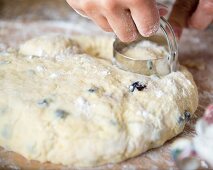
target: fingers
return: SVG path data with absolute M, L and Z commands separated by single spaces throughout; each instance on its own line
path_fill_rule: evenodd
M 157 31 L 159 28 L 159 20 L 160 18 L 156 2 L 153 0 L 138 0 L 134 3 L 130 4 L 130 10 L 135 24 L 138 30 L 141 35 L 147 37 L 152 35 L 157 32 Z
M 206 28 L 212 23 L 213 19 L 213 1 L 211 0 L 200 0 L 199 4 L 196 10 L 191 17 L 188 22 L 189 27 L 194 28 L 201 30 L 202 30 Z
M 157 4 L 157 8 L 159 11 L 159 15 L 161 16 L 165 16 L 168 12 L 168 7 L 162 4 L 158 3 Z
M 70 5 L 82 15 L 86 16 L 91 19 L 105 31 L 114 31 L 115 33 L 121 41 L 126 42 L 134 41 L 138 37 L 139 33 L 143 36 L 150 36 L 154 34 L 158 30 L 159 26 L 159 18 L 167 13 L 167 9 L 162 5 L 157 5 L 155 1 L 156 0 L 99 0 L 66 0 Z
M 115 33 L 121 41 L 125 42 L 129 42 L 134 41 L 137 37 L 138 33 L 134 23 L 131 16 L 130 12 L 126 10 L 120 9 L 121 10 L 110 11 L 107 16 L 108 17 L 107 20 L 108 20 L 111 27 L 114 31 Z
M 176 0 L 176 2 L 173 7 L 169 20 L 169 21 L 172 26 L 177 37 L 180 38 L 180 37 L 182 33 L 183 28 L 187 26 L 187 21 L 191 14 L 196 8 L 198 3 L 198 0 Z
M 113 30 L 109 24 L 107 20 L 104 16 L 100 15 L 95 15 L 97 14 L 93 15 L 89 15 L 91 16 L 90 19 L 91 19 L 99 26 L 105 31 L 108 32 L 113 32 Z

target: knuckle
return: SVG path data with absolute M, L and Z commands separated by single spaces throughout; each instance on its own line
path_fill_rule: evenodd
M 103 7 L 108 11 L 114 11 L 117 7 L 117 2 L 113 0 L 103 0 L 102 3 Z

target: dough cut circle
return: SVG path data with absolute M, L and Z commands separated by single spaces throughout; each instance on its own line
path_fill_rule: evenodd
M 113 64 L 112 49 L 112 39 L 107 37 L 95 37 L 76 35 L 70 38 L 60 35 L 49 35 L 32 39 L 21 45 L 19 51 L 0 53 L 0 145 L 6 149 L 19 153 L 29 160 L 36 160 L 42 162 L 49 162 L 57 164 L 70 165 L 76 167 L 89 167 L 102 165 L 108 163 L 116 163 L 136 156 L 152 148 L 158 147 L 162 145 L 167 141 L 183 131 L 186 121 L 183 114 L 187 111 L 193 116 L 198 104 L 198 92 L 192 76 L 182 65 L 178 71 L 162 77 L 152 76 L 146 76 L 122 70 Z M 138 81 L 138 84 L 143 84 L 145 88 L 135 88 L 130 90 L 131 85 Z

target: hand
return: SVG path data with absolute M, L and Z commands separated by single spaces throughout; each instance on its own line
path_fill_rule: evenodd
M 213 19 L 213 0 L 177 0 L 173 8 L 169 21 L 173 27 L 174 30 L 177 37 L 180 38 L 182 31 L 184 27 L 194 28 L 197 29 L 202 30 L 206 28 L 212 23 Z
M 91 19 L 104 30 L 109 32 L 113 32 L 117 35 L 120 40 L 124 42 L 128 42 L 132 41 L 136 39 L 139 33 L 145 37 L 153 35 L 158 30 L 159 26 L 159 18 L 167 13 L 167 9 L 166 6 L 158 4 L 153 0 L 67 0 L 68 4 L 75 10 Z

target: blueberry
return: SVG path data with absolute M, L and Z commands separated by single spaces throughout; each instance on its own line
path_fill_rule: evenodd
M 52 99 L 43 99 L 37 102 L 37 104 L 42 108 L 48 107 L 49 106 L 52 101 L 53 103 Z
M 134 92 L 135 88 L 136 89 L 139 91 L 140 91 L 144 90 L 147 86 L 143 84 L 138 81 L 136 83 L 135 81 L 132 85 L 131 84 L 129 88 L 130 92 Z
M 185 110 L 184 113 L 185 114 L 179 117 L 178 123 L 182 123 L 183 121 L 188 122 L 189 121 L 191 117 L 191 113 L 189 111 Z
M 188 122 L 189 121 L 191 117 L 191 113 L 185 110 L 184 115 L 185 121 Z
M 97 87 L 93 87 L 89 89 L 88 92 L 93 93 L 97 91 L 99 89 Z
M 147 66 L 149 70 L 152 70 L 153 68 L 153 63 L 150 59 L 148 62 L 147 60 Z
M 62 119 L 64 119 L 70 114 L 66 111 L 61 109 L 57 109 L 55 112 L 56 117 L 58 117 Z

